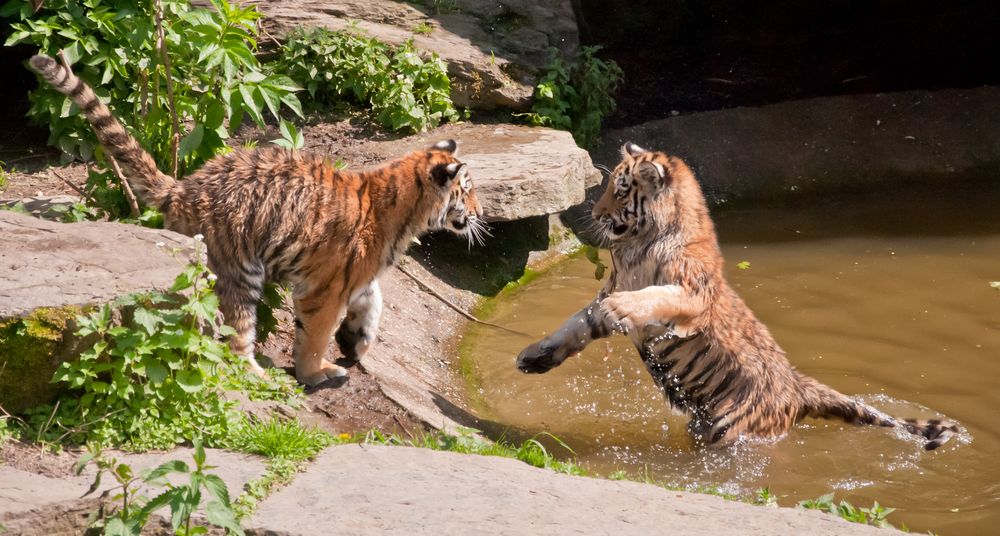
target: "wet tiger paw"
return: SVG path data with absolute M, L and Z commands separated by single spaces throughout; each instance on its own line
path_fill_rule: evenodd
M 559 365 L 565 358 L 564 353 L 560 351 L 560 346 L 547 339 L 543 339 L 525 348 L 518 356 L 516 360 L 516 366 L 521 372 L 528 373 L 544 373 Z
M 616 292 L 609 295 L 601 301 L 601 309 L 613 327 L 625 334 L 637 327 L 646 325 L 652 321 L 644 308 L 635 306 L 633 297 L 630 292 Z

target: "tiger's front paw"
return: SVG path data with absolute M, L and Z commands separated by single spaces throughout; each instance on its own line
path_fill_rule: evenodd
M 333 380 L 334 385 L 340 386 L 348 380 L 348 371 L 343 367 L 323 360 L 318 371 L 296 371 L 296 377 L 299 382 L 308 387 L 314 387 L 328 380 Z
M 652 320 L 645 308 L 636 304 L 631 292 L 616 292 L 609 295 L 601 301 L 601 308 L 613 327 L 627 335 L 632 329 L 646 325 Z
M 528 373 L 543 373 L 548 371 L 562 363 L 566 358 L 565 352 L 562 352 L 559 345 L 554 343 L 548 339 L 544 339 L 525 348 L 518 356 L 516 360 L 516 366 L 521 372 Z

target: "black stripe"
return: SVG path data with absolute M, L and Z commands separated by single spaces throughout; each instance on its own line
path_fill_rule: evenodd
M 707 353 L 710 347 L 706 345 L 700 350 L 695 353 L 695 355 L 688 360 L 687 364 L 683 370 L 677 373 L 677 375 L 683 385 L 687 385 L 688 382 L 686 378 L 691 371 L 695 363 Z
M 101 104 L 99 99 L 95 94 L 94 98 L 86 102 L 81 108 L 81 109 L 85 115 L 91 115 L 99 106 Z
M 90 121 L 92 126 L 95 130 L 106 130 L 108 126 L 114 124 L 114 118 L 110 115 L 103 115 Z
M 706 400 L 714 403 L 718 401 L 717 399 L 728 391 L 733 381 L 737 378 L 738 374 L 735 370 L 730 370 L 716 388 L 711 393 L 706 396 Z
M 86 84 L 81 79 L 77 78 L 75 86 L 69 91 L 68 96 L 74 100 L 80 96 L 84 92 L 86 88 Z

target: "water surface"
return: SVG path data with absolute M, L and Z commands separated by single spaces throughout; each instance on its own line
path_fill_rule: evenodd
M 687 417 L 671 414 L 628 340 L 620 336 L 600 341 L 545 375 L 523 375 L 513 368 L 514 356 L 532 340 L 478 325 L 467 334 L 466 357 L 472 360 L 478 390 L 473 395 L 482 417 L 527 434 L 548 431 L 568 442 L 588 469 L 606 475 L 619 469 L 685 487 L 716 486 L 735 494 L 769 486 L 785 505 L 833 491 L 857 505 L 869 506 L 873 500 L 897 508 L 889 521 L 946 535 L 994 533 L 1000 521 L 1000 301 L 1000 293 L 988 284 L 1000 279 L 1000 224 L 995 214 L 1000 189 L 972 186 L 958 190 L 943 187 L 846 199 L 824 199 L 776 209 L 715 211 L 730 283 L 769 328 L 796 367 L 839 390 L 900 417 L 945 416 L 959 421 L 966 432 L 936 452 L 924 452 L 919 440 L 884 429 L 854 427 L 830 421 L 805 420 L 781 441 L 715 449 L 695 449 L 685 430 Z M 564 262 L 495 305 L 490 321 L 542 337 L 591 300 L 603 283 L 595 279 L 594 265 L 581 257 Z M 750 263 L 750 269 L 737 269 L 742 260 Z

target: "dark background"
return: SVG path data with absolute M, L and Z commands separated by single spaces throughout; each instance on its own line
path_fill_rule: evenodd
M 713 1 L 709 0 L 574 0 L 584 44 L 603 45 L 603 57 L 615 59 L 625 71 L 625 80 L 618 94 L 619 107 L 605 126 L 621 127 L 686 112 L 759 105 L 817 96 L 955 87 L 962 88 L 1000 84 L 1000 1 L 842 0 Z M 33 52 L 30 46 L 0 47 L 3 78 L 0 89 L 0 145 L 43 145 L 47 134 L 43 130 L 26 128 L 27 92 L 35 86 L 35 77 L 20 64 Z M 5 40 L 10 28 L 6 21 L 0 19 L 0 40 Z
M 917 89 L 962 88 L 1000 84 L 1000 1 L 844 0 L 713 1 L 709 0 L 577 0 L 576 5 L 583 43 L 604 45 L 604 56 L 616 60 L 625 71 L 625 81 L 618 95 L 619 109 L 606 126 L 621 127 L 668 116 L 671 111 L 686 112 L 758 105 L 803 98 L 843 94 L 885 92 Z

